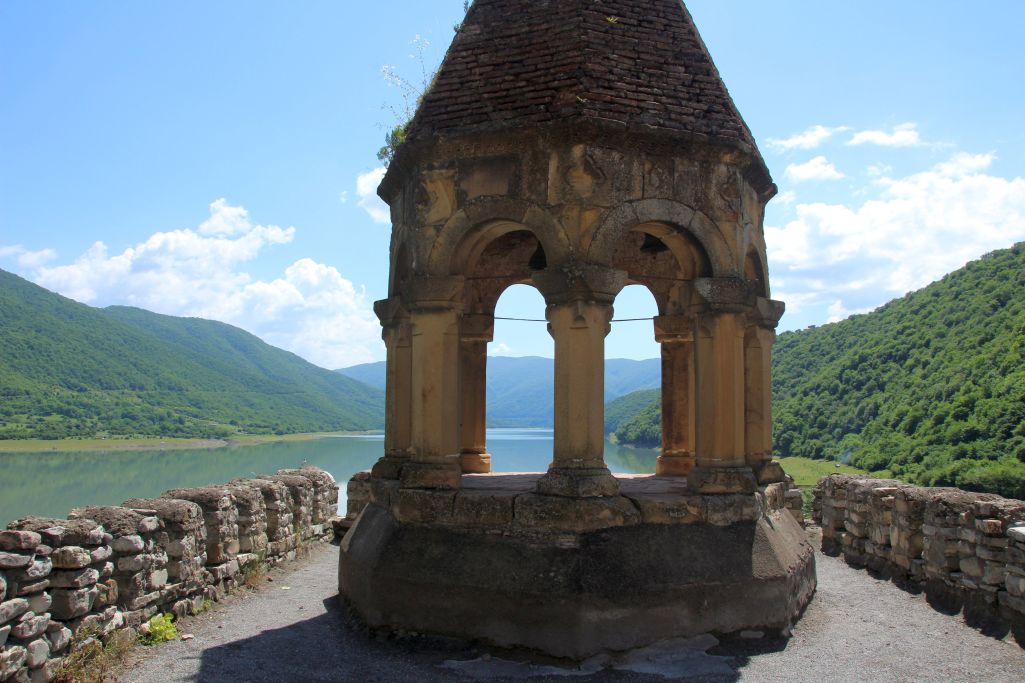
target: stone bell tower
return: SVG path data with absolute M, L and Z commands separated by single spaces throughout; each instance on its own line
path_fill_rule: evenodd
M 686 9 L 679 0 L 477 0 L 470 9 L 379 190 L 393 213 L 389 298 L 377 303 L 388 354 L 385 454 L 372 471 L 372 502 L 342 544 L 340 590 L 357 612 L 374 625 L 476 637 L 570 657 L 638 645 L 669 636 L 757 628 L 786 629 L 808 600 L 815 585 L 812 552 L 796 522 L 781 507 L 788 483 L 771 456 L 771 347 L 783 304 L 770 298 L 763 230 L 764 207 L 777 190 Z M 549 471 L 532 475 L 492 475 L 485 434 L 487 353 L 498 297 L 512 284 L 532 284 L 543 295 L 555 352 L 554 450 Z M 658 302 L 653 334 L 662 347 L 663 443 L 655 477 L 615 477 L 603 462 L 604 345 L 616 296 L 626 284 L 644 284 Z

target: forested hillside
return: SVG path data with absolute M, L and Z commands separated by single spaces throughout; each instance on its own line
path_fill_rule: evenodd
M 373 429 L 382 426 L 383 392 L 313 365 L 292 354 L 267 345 L 254 336 L 223 323 L 163 316 L 137 309 L 119 307 L 96 309 L 67 299 L 0 270 L 0 438 L 54 438 L 102 434 L 191 437 L 222 436 L 237 432 L 260 433 Z
M 950 485 L 1025 498 L 1025 242 L 1011 249 L 994 252 L 935 283 L 872 312 L 819 328 L 781 334 L 774 351 L 775 445 L 781 455 L 850 459 L 851 464 L 874 471 L 884 470 L 906 481 L 929 485 Z
M 651 448 L 658 448 L 661 443 L 661 389 L 649 389 L 630 393 L 606 404 L 605 409 L 605 433 L 613 436 L 615 441 L 619 443 Z

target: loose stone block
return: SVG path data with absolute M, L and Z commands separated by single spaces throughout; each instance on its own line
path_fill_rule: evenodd
M 32 562 L 32 555 L 17 554 L 6 552 L 0 552 L 0 569 L 9 570 L 23 568 L 29 566 Z

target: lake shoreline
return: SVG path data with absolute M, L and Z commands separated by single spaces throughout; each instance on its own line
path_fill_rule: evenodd
M 191 449 L 212 450 L 234 446 L 246 446 L 273 443 L 307 441 L 340 436 L 357 436 L 379 434 L 379 430 L 361 432 L 327 432 L 278 435 L 240 435 L 225 439 L 175 438 L 144 437 L 134 438 L 95 438 L 91 439 L 73 438 L 49 440 L 33 439 L 22 440 L 18 439 L 0 440 L 0 453 L 44 453 L 78 451 L 123 451 L 176 450 Z

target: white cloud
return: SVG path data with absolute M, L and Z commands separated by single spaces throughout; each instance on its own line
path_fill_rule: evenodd
M 774 199 L 776 202 L 784 206 L 788 206 L 792 204 L 796 199 L 797 195 L 794 191 L 784 191 L 776 196 Z
M 857 205 L 810 203 L 796 205 L 797 218 L 780 227 L 770 226 L 765 229 L 770 261 L 779 277 L 777 297 L 797 302 L 787 301 L 790 312 L 819 306 L 832 319 L 875 308 L 892 298 L 922 287 L 989 251 L 1007 247 L 1025 238 L 1025 178 L 1008 179 L 986 173 L 995 158 L 992 154 L 959 154 L 924 171 L 899 178 L 883 176 L 874 181 L 878 196 Z
M 837 180 L 845 177 L 826 157 L 820 155 L 802 164 L 789 164 L 785 170 L 785 176 L 792 182 L 798 182 L 828 180 Z
M 380 327 L 363 293 L 332 267 L 304 257 L 288 267 L 281 276 L 271 280 L 254 279 L 245 269 L 266 247 L 292 242 L 296 229 L 251 224 L 245 209 L 219 200 L 210 205 L 211 216 L 196 228 L 157 233 L 115 255 L 99 241 L 71 264 L 33 268 L 32 279 L 43 286 L 80 301 L 96 305 L 124 304 L 172 315 L 208 318 L 242 327 L 274 345 L 293 352 L 321 366 L 335 368 L 377 359 L 380 344 Z
M 343 191 L 339 193 L 339 199 L 340 203 L 345 204 L 347 203 L 349 196 L 349 192 L 347 191 Z
M 30 251 L 20 245 L 10 245 L 6 246 L 0 246 L 0 258 L 5 258 L 14 257 L 18 265 L 23 268 L 35 268 L 40 266 L 53 260 L 57 257 L 57 251 L 48 248 L 36 251 Z
M 850 130 L 846 126 L 836 127 L 828 127 L 820 125 L 815 125 L 802 132 L 783 139 L 769 139 L 768 143 L 770 147 L 778 151 L 792 151 L 796 149 L 814 149 L 836 134 Z
M 919 146 L 923 144 L 918 131 L 916 123 L 905 123 L 894 127 L 891 132 L 876 130 L 859 131 L 845 144 L 852 145 L 873 144 L 881 146 L 894 147 L 904 147 Z
M 366 173 L 358 175 L 356 184 L 357 194 L 359 198 L 358 205 L 365 210 L 376 223 L 385 224 L 390 224 L 390 210 L 387 204 L 377 196 L 376 191 L 387 170 L 385 167 L 378 167 Z
M 510 346 L 503 342 L 489 344 L 488 351 L 488 356 L 507 356 L 511 355 L 512 350 Z

